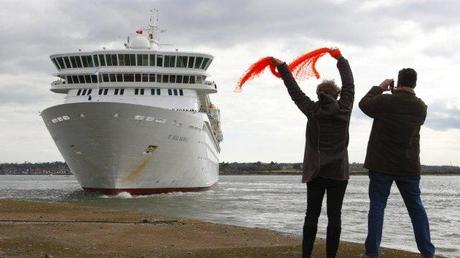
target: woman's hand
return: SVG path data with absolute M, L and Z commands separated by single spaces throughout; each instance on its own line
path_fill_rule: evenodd
M 283 64 L 284 62 L 276 58 L 272 57 L 272 65 L 277 66 Z
M 339 49 L 337 48 L 331 48 L 329 52 L 330 55 L 334 58 L 338 60 L 341 56 L 342 58 L 342 55 Z

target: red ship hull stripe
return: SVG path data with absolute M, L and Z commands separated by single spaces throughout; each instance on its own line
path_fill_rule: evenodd
M 213 186 L 208 186 L 210 187 L 193 187 L 171 188 L 122 188 L 118 189 L 104 188 L 89 188 L 83 187 L 84 190 L 92 192 L 97 192 L 109 195 L 115 195 L 120 193 L 125 192 L 129 193 L 133 195 L 145 195 L 156 194 L 176 192 L 192 192 L 205 191 L 211 188 Z

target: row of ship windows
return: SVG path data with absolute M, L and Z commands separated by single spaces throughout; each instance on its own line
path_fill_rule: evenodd
M 184 96 L 183 89 L 167 89 L 168 93 L 168 95 L 173 96 Z M 92 89 L 78 89 L 76 96 L 90 95 L 92 93 Z M 135 90 L 134 88 L 134 95 L 145 95 L 145 89 L 141 88 L 140 89 L 136 88 Z M 161 89 L 150 89 L 150 95 L 156 95 L 160 96 L 162 91 Z M 124 95 L 125 89 L 121 88 L 123 89 L 114 89 L 113 91 L 113 95 Z M 105 88 L 107 89 L 99 89 L 98 91 L 98 95 L 108 95 L 109 91 L 109 89 Z
M 163 124 L 167 123 L 167 119 L 160 119 L 149 116 L 139 115 L 135 115 L 133 120 L 152 122 Z M 67 121 L 71 119 L 69 115 L 64 115 L 51 119 L 51 122 L 55 124 L 60 122 Z M 175 120 L 171 121 L 171 125 L 172 124 L 179 127 L 183 126 L 183 124 L 179 122 L 176 121 L 178 120 Z M 81 113 L 79 118 L 85 118 L 85 114 Z M 118 118 L 119 117 L 119 113 L 115 113 L 113 117 Z M 200 130 L 202 129 L 192 126 L 188 126 L 191 128 Z
M 202 76 L 178 75 L 154 74 L 139 74 L 127 73 L 125 74 L 119 73 L 117 74 L 99 74 L 99 82 L 147 82 L 170 83 L 184 83 L 189 84 L 202 83 L 206 77 Z M 66 83 L 70 84 L 87 83 L 97 83 L 98 81 L 97 75 L 71 75 L 65 76 L 66 80 Z
M 71 56 L 56 57 L 51 59 L 54 64 L 58 69 L 80 68 L 108 66 L 150 66 L 178 68 L 206 69 L 209 65 L 211 60 L 210 58 L 195 56 L 179 56 L 167 55 L 145 54 L 101 54 L 97 55 Z

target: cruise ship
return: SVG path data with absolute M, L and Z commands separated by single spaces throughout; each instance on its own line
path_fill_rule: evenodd
M 41 115 L 57 147 L 74 175 L 83 189 L 108 194 L 127 192 L 131 194 L 150 194 L 180 191 L 204 191 L 218 182 L 220 143 L 223 139 L 220 123 L 220 111 L 210 100 L 209 94 L 217 93 L 216 83 L 208 80 L 207 70 L 214 57 L 205 53 L 160 50 L 158 20 L 153 15 L 145 28 L 137 30 L 134 36 L 128 38 L 124 49 L 114 50 L 103 49 L 89 52 L 81 51 L 51 55 L 50 58 L 57 70 L 57 80 L 51 83 L 51 92 L 64 95 L 64 103 L 42 110 Z

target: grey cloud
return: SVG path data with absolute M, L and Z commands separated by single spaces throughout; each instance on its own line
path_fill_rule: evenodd
M 427 117 L 424 126 L 439 131 L 443 131 L 451 129 L 460 129 L 460 107 L 453 106 L 449 106 L 445 103 L 449 102 L 446 100 L 444 101 L 436 101 L 428 104 L 428 108 Z M 359 108 L 357 104 L 360 99 L 356 99 L 355 106 L 352 113 L 352 118 L 357 120 L 361 120 L 372 119 L 365 115 Z
M 358 106 L 358 104 L 360 100 L 355 97 L 355 104 L 352 111 L 352 117 L 353 119 L 362 120 L 367 120 L 367 119 L 371 120 L 373 118 L 368 117 L 367 115 L 362 112 Z
M 84 4 L 75 0 L 68 0 L 27 7 L 20 7 L 14 2 L 4 3 L 4 19 L 10 21 L 1 28 L 2 38 L 10 39 L 0 47 L 0 57 L 3 61 L 0 65 L 0 70 L 19 73 L 32 70 L 51 73 L 53 69 L 48 58 L 50 54 L 80 49 L 91 49 L 115 41 L 123 41 L 126 35 L 147 22 L 148 9 L 155 7 L 160 9 L 160 23 L 169 31 L 162 36 L 164 41 L 186 46 L 201 45 L 223 48 L 238 44 L 246 44 L 263 39 L 268 41 L 281 38 L 293 39 L 303 37 L 361 46 L 371 46 L 390 39 L 392 26 L 397 26 L 399 17 L 407 16 L 391 16 L 392 12 L 387 12 L 374 16 L 374 12 L 367 13 L 359 9 L 361 1 L 352 1 L 336 4 L 325 1 L 283 1 L 281 5 L 279 1 L 218 1 L 214 0 L 192 1 L 158 1 L 154 2 L 139 0 L 126 2 L 122 0 L 89 2 Z M 414 20 L 418 17 L 422 22 L 428 19 L 422 10 L 435 10 L 434 17 L 438 17 L 447 8 L 434 8 L 432 2 L 425 5 L 421 4 L 406 5 Z M 402 35 L 400 40 L 411 35 Z
M 449 1 L 439 3 L 439 1 L 418 1 L 398 3 L 393 6 L 366 11 L 361 7 L 363 2 L 359 0 L 347 1 L 337 5 L 327 1 L 283 1 L 281 5 L 279 1 L 233 1 L 216 3 L 216 1 L 207 0 L 198 2 L 191 2 L 186 4 L 182 1 L 175 2 L 169 1 L 165 3 L 166 10 L 176 10 L 184 7 L 187 11 L 179 15 L 172 12 L 164 22 L 175 31 L 182 30 L 184 23 L 189 24 L 190 32 L 185 32 L 190 42 L 203 41 L 217 45 L 234 44 L 251 41 L 258 38 L 264 38 L 268 40 L 281 37 L 290 38 L 301 36 L 351 44 L 361 46 L 371 46 L 385 42 L 406 40 L 413 35 L 395 35 L 391 32 L 404 21 L 410 20 L 417 24 L 421 24 L 420 28 L 434 28 L 447 25 L 458 21 L 456 13 L 460 6 L 459 2 Z M 178 40 L 183 35 L 176 34 Z
M 204 1 L 200 6 L 196 6 L 180 17 L 173 16 L 165 22 L 175 30 L 180 29 L 186 21 L 192 29 L 186 38 L 193 42 L 205 40 L 212 44 L 223 46 L 248 42 L 262 38 L 269 40 L 279 38 L 295 38 L 301 36 L 308 38 L 347 42 L 355 44 L 370 44 L 377 41 L 385 36 L 379 36 L 380 32 L 372 29 L 372 25 L 383 26 L 379 20 L 371 20 L 355 19 L 359 16 L 354 5 L 337 5 L 321 1 L 284 1 L 281 6 L 278 1 L 234 1 L 216 5 L 214 1 Z M 206 10 L 209 5 L 214 6 L 213 11 L 220 15 L 207 15 Z
M 38 106 L 42 105 L 44 106 L 49 103 L 58 98 L 62 101 L 63 95 L 59 94 L 51 93 L 49 90 L 49 83 L 38 82 L 28 81 L 23 82 L 19 80 L 15 82 L 11 82 L 9 79 L 8 85 L 0 87 L 0 108 L 10 108 L 16 106 Z
M 54 67 L 50 64 L 49 55 L 54 53 L 74 51 L 81 49 L 94 49 L 99 46 L 115 40 L 121 40 L 120 36 L 132 30 L 132 24 L 141 24 L 140 19 L 146 16 L 133 14 L 135 8 L 125 8 L 121 6 L 117 6 L 115 1 L 82 4 L 77 1 L 60 1 L 50 4 L 43 3 L 43 6 L 20 6 L 12 2 L 3 4 L 4 10 L 8 10 L 3 19 L 10 21 L 0 28 L 2 38 L 9 39 L 1 43 L 0 52 L 1 63 L 0 68 L 2 72 L 19 73 L 25 73 L 29 71 L 36 71 L 50 73 L 54 71 Z M 134 1 L 128 5 L 133 6 Z
M 442 131 L 452 129 L 460 129 L 460 107 L 451 106 L 447 106 L 445 101 L 439 101 L 428 104 L 428 110 L 427 119 L 425 123 L 426 126 L 432 129 Z
M 460 27 L 460 19 L 458 15 L 460 12 L 460 2 L 455 0 L 433 1 L 402 1 L 396 6 L 381 8 L 372 12 L 372 15 L 379 16 L 383 13 L 387 16 L 404 22 L 409 21 L 419 25 L 425 35 L 432 35 L 439 30 L 451 29 L 453 33 L 459 34 L 454 31 Z M 458 37 L 451 37 L 449 42 L 444 39 L 439 39 L 423 50 L 424 54 L 431 57 L 439 57 L 458 60 L 460 56 L 455 50 L 455 46 L 460 44 Z M 406 37 L 410 37 L 412 35 L 405 35 Z M 444 37 L 441 34 L 437 37 Z
M 431 129 L 438 130 L 442 131 L 452 129 L 460 129 L 460 117 L 429 117 L 427 121 L 427 126 L 431 128 Z
M 420 24 L 429 30 L 432 29 L 453 24 L 459 24 L 460 20 L 457 15 L 460 11 L 460 3 L 456 0 L 444 0 L 442 1 L 430 0 L 428 1 L 402 1 L 395 6 L 383 8 L 376 10 L 376 14 L 378 13 L 400 18 L 403 20 L 409 20 Z
M 174 1 L 161 0 L 153 2 L 144 0 L 124 1 L 94 1 L 83 4 L 76 0 L 68 0 L 21 6 L 14 1 L 3 3 L 2 19 L 10 21 L 0 26 L 0 32 L 5 39 L 0 48 L 0 69 L 1 73 L 26 74 L 30 72 L 49 74 L 54 73 L 54 68 L 49 59 L 49 54 L 85 49 L 94 49 L 114 41 L 124 41 L 126 35 L 148 22 L 148 9 L 153 8 L 160 8 L 160 24 L 169 31 L 162 36 L 164 41 L 187 46 L 205 45 L 211 47 L 224 48 L 239 44 L 248 44 L 261 40 L 309 38 L 337 42 L 342 42 L 357 46 L 366 47 L 382 43 L 389 38 L 393 26 L 398 26 L 400 21 L 409 20 L 434 28 L 457 22 L 456 14 L 460 5 L 455 1 L 410 1 L 367 11 L 360 8 L 362 1 L 354 0 L 334 4 L 328 1 L 283 1 L 281 5 L 279 1 L 219 1 L 213 0 L 191 1 L 182 0 Z M 37 92 L 20 92 L 16 89 L 10 92 L 6 101 L 18 100 L 24 103 L 35 99 Z M 430 120 L 440 128 L 450 124 L 440 118 Z M 353 117 L 362 119 L 366 116 L 355 107 Z M 401 35 L 396 41 L 412 35 Z M 431 54 L 444 55 L 444 51 Z

